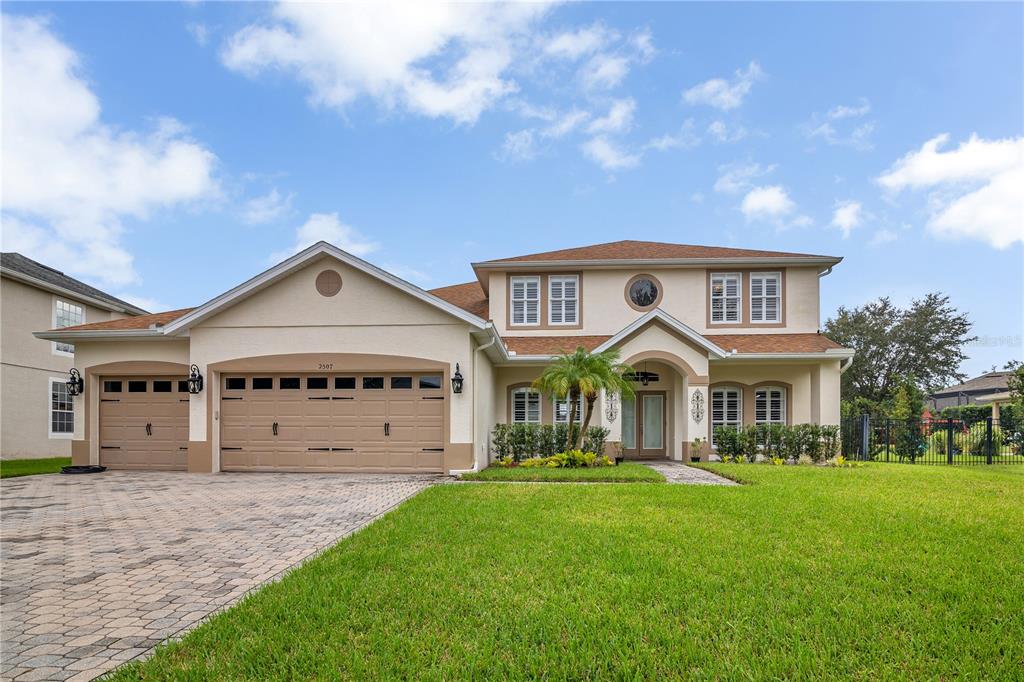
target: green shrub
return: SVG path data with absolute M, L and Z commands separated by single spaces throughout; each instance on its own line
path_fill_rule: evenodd
M 793 431 L 793 427 L 788 427 L 781 424 L 767 424 L 759 426 L 759 432 L 763 455 L 768 458 L 779 457 L 783 457 L 786 438 L 788 433 Z
M 584 436 L 583 445 L 583 450 L 592 453 L 596 453 L 599 455 L 604 454 L 607 438 L 611 431 L 607 428 L 598 426 L 590 426 L 587 430 Z
M 960 434 L 962 439 L 962 449 L 975 456 L 985 456 L 988 454 L 987 443 L 987 430 L 988 426 L 986 421 L 982 421 L 974 424 L 967 433 Z M 992 424 L 992 449 L 993 455 L 998 454 L 1004 443 L 1004 436 L 1003 431 L 998 425 Z
M 762 438 L 760 425 L 744 426 L 740 431 L 740 455 L 744 457 L 747 462 L 755 462 L 760 449 Z
M 733 427 L 723 426 L 717 426 L 714 431 L 715 443 L 718 454 L 723 457 L 723 461 L 731 461 L 741 454 L 740 439 L 739 431 Z
M 511 450 L 510 435 L 511 429 L 509 424 L 495 424 L 492 434 L 491 441 L 491 450 L 497 460 L 502 460 L 511 459 L 512 455 Z
M 841 438 L 841 430 L 839 425 L 823 425 L 819 427 L 822 449 L 820 461 L 829 459 L 839 454 Z
M 538 452 L 541 456 L 548 457 L 553 455 L 559 451 L 556 435 L 555 427 L 550 424 L 544 424 L 539 427 L 537 439 Z

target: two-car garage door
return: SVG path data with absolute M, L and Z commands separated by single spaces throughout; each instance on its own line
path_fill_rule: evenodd
M 220 414 L 221 426 L 221 469 L 227 471 L 374 471 L 443 472 L 445 394 L 442 375 L 437 372 L 407 372 L 403 373 L 291 374 L 226 374 L 222 377 Z

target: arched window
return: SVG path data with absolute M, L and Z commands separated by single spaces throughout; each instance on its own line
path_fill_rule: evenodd
M 786 389 L 776 386 L 766 386 L 755 389 L 755 423 L 782 424 L 786 424 Z
M 713 389 L 711 393 L 711 407 L 712 445 L 714 445 L 714 431 L 717 426 L 730 427 L 738 429 L 742 424 L 742 394 L 740 389 L 736 387 L 722 387 Z
M 541 397 L 539 393 L 527 387 L 514 388 L 511 395 L 512 403 L 512 408 L 511 413 L 512 419 L 512 423 L 532 423 L 539 424 L 541 421 Z

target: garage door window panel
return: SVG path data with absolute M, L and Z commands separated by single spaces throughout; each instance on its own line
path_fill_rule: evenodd
M 328 390 L 328 377 L 307 377 L 306 382 L 306 386 L 307 390 Z
M 225 380 L 225 390 L 232 391 L 245 391 L 247 383 L 245 377 L 227 377 Z
M 252 390 L 273 390 L 274 386 L 274 381 L 273 377 L 253 377 L 252 382 Z
M 383 376 L 367 376 L 362 378 L 362 386 L 363 390 L 383 390 L 385 385 Z
M 346 377 L 335 377 L 334 386 L 336 390 L 356 390 L 356 378 L 354 377 L 344 376 Z
M 427 375 L 419 377 L 418 385 L 421 390 L 430 389 L 441 389 L 442 381 L 442 377 L 439 375 Z
M 413 378 L 410 376 L 392 376 L 390 379 L 390 388 L 393 390 L 411 390 L 413 385 Z
M 147 386 L 148 382 L 140 380 L 128 380 L 128 393 L 143 393 L 147 392 Z
M 121 393 L 123 389 L 123 381 L 108 380 L 104 380 L 103 383 L 103 387 L 102 391 L 105 393 Z
M 279 388 L 282 390 L 297 390 L 301 389 L 301 379 L 298 377 L 281 377 L 279 381 Z

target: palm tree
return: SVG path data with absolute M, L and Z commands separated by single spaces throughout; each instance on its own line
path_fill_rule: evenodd
M 571 426 L 575 423 L 577 401 L 581 395 L 586 402 L 587 408 L 581 430 L 575 430 L 573 437 L 573 449 L 580 449 L 583 437 L 590 423 L 594 404 L 602 389 L 609 393 L 620 393 L 623 398 L 632 398 L 634 394 L 632 386 L 625 376 L 633 370 L 619 363 L 619 351 L 609 350 L 598 353 L 590 353 L 580 346 L 572 353 L 563 353 L 547 367 L 532 385 L 534 389 L 559 400 L 568 398 L 570 432 L 574 431 Z

